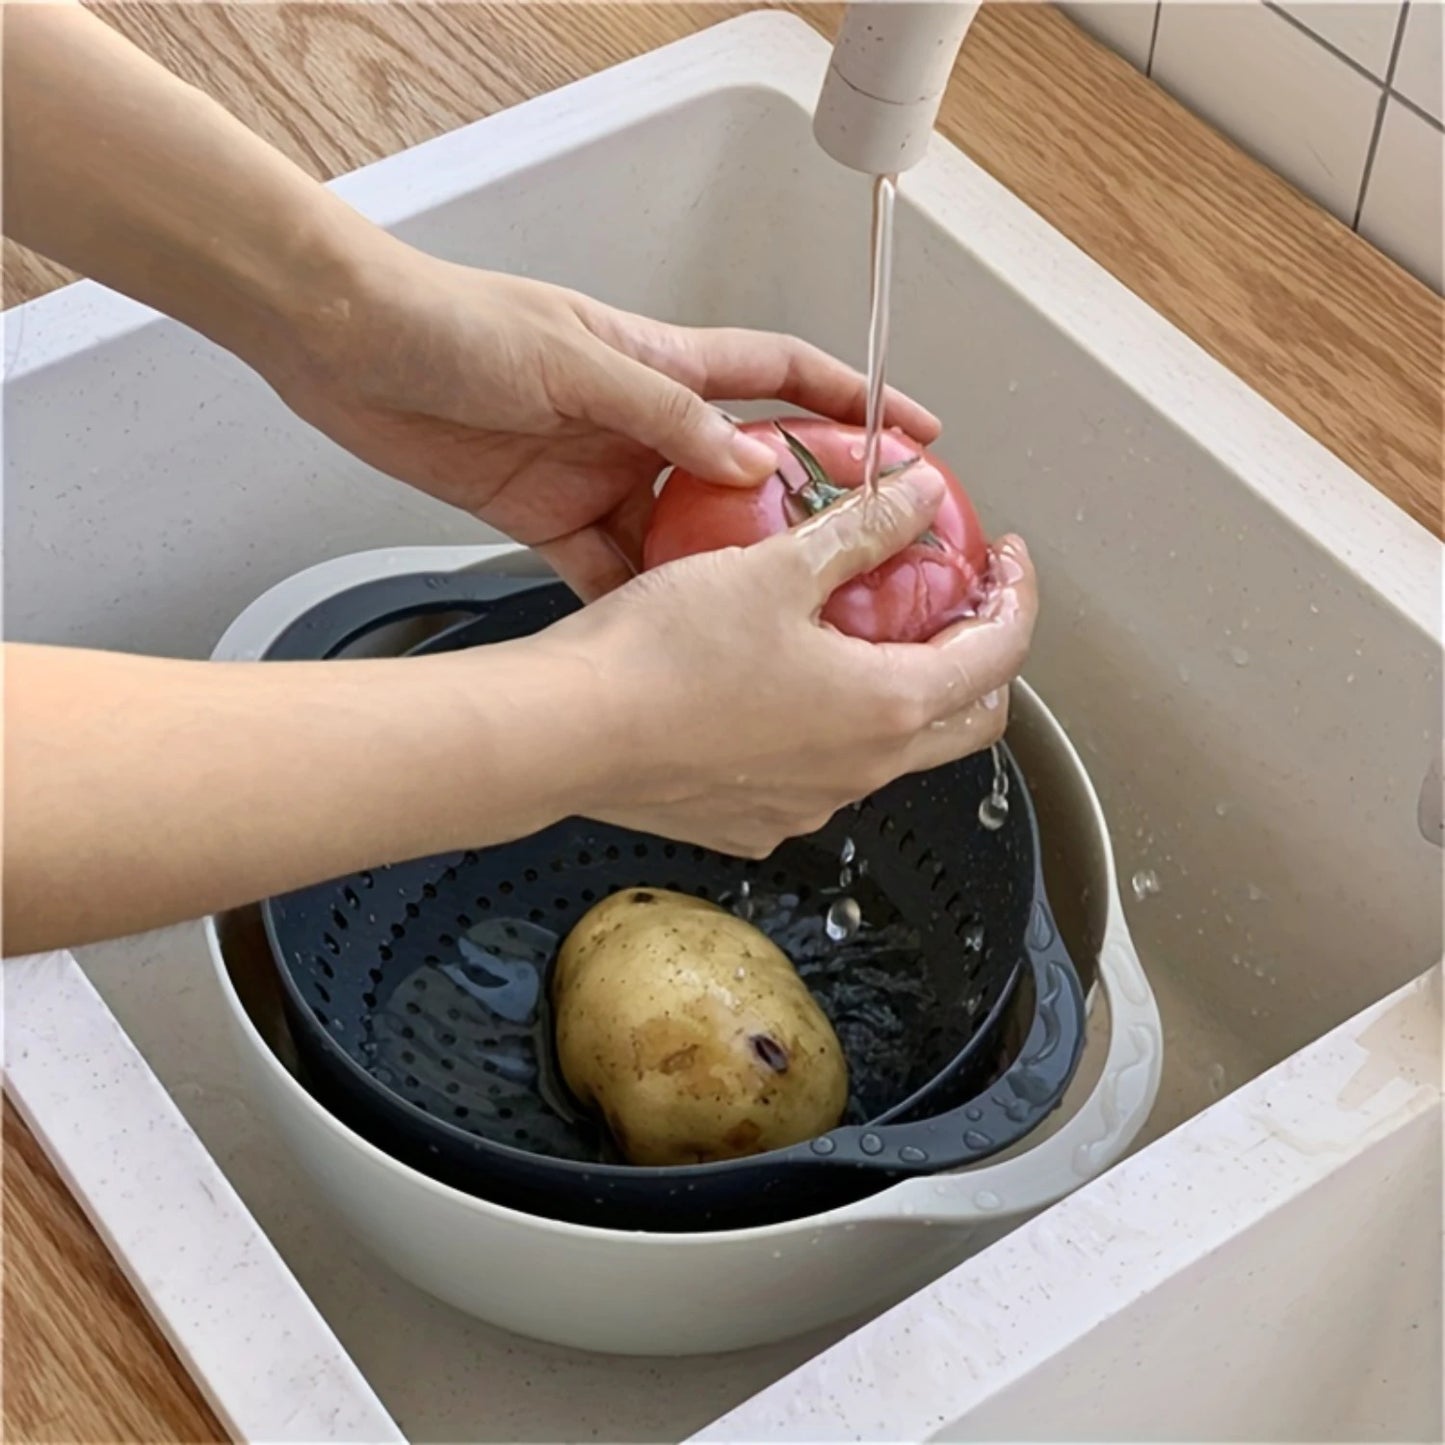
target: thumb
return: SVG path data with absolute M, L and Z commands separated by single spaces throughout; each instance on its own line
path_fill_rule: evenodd
M 778 454 L 766 443 L 745 435 L 724 415 L 689 388 L 646 365 L 605 346 L 598 355 L 583 407 L 588 421 L 624 435 L 659 453 L 665 460 L 709 482 L 736 485 L 757 485 L 778 468 Z
M 871 495 L 862 486 L 814 518 L 763 545 L 791 546 L 800 555 L 819 603 L 824 602 L 838 587 L 890 559 L 918 540 L 927 531 L 943 499 L 946 484 L 937 469 L 921 462 L 883 484 Z

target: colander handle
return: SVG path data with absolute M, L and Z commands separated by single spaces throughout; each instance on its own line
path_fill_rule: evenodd
M 334 657 L 366 635 L 388 625 L 428 615 L 465 612 L 481 616 L 497 603 L 527 592 L 559 586 L 556 577 L 513 577 L 467 570 L 405 573 L 374 578 L 328 595 L 292 619 L 274 638 L 265 651 L 266 660 L 326 660 Z
M 1020 1219 L 1054 1203 L 1116 1163 L 1142 1128 L 1157 1097 L 1162 1067 L 1162 1029 L 1157 1005 L 1116 899 L 1099 956 L 1099 976 L 1109 1008 L 1110 1041 L 1099 1079 L 1080 1109 L 1050 1137 L 1012 1158 L 946 1175 L 906 1180 L 883 1192 L 834 1212 L 832 1217 L 850 1222 L 872 1219 L 914 1224 L 986 1227 Z

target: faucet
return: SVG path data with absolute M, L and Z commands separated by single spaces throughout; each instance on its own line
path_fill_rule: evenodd
M 871 175 L 897 175 L 923 159 L 958 50 L 978 8 L 979 0 L 859 0 L 847 6 L 815 113 L 814 135 L 824 150 L 841 164 Z

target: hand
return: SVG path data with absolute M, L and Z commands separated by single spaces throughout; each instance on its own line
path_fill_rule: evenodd
M 926 531 L 943 495 L 943 480 L 931 468 L 919 467 L 886 485 L 875 500 L 858 491 L 803 526 L 750 547 L 702 554 L 649 572 L 535 639 L 561 674 L 592 669 L 591 697 L 601 700 L 596 734 L 601 788 L 585 810 L 600 819 L 742 856 L 765 857 L 785 838 L 814 831 L 838 810 L 902 776 L 970 755 L 998 740 L 1007 720 L 1006 689 L 1027 657 L 1037 609 L 1036 581 L 1023 543 L 1008 537 L 994 548 L 992 588 L 979 618 L 958 624 L 927 644 L 877 645 L 845 636 L 818 622 L 819 610 L 836 587 L 900 551 Z
M 772 450 L 740 434 L 708 400 L 774 399 L 845 421 L 863 421 L 866 381 L 852 369 L 795 338 L 745 330 L 684 328 L 631 315 L 559 287 L 438 261 L 388 240 L 378 257 L 357 269 L 365 295 L 319 344 L 299 350 L 289 345 L 254 361 L 295 411 L 361 459 L 539 549 L 581 596 L 591 601 L 636 573 L 656 477 L 669 462 L 716 482 L 746 485 L 761 482 L 776 466 Z M 925 445 L 937 438 L 939 422 L 916 403 L 890 392 L 886 417 Z

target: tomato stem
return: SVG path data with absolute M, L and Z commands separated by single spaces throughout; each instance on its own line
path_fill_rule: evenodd
M 794 457 L 803 468 L 807 481 L 793 493 L 801 499 L 811 515 L 816 515 L 847 494 L 848 489 L 836 486 L 818 460 L 802 442 L 793 436 L 779 422 L 774 424 Z M 880 479 L 900 474 L 917 464 L 921 459 L 920 453 L 879 471 Z M 927 529 L 917 540 L 919 544 L 944 551 L 941 541 L 931 529 Z

